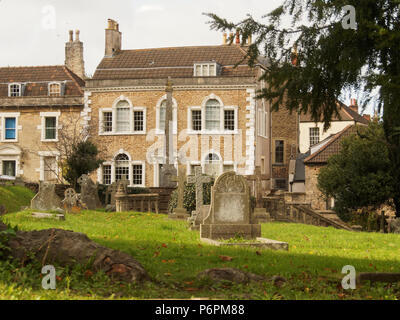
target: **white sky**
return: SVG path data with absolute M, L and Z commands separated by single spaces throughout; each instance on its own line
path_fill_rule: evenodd
M 59 0 L 0 0 L 0 42 L 2 46 L 0 53 L 0 66 L 64 65 L 65 53 L 65 43 L 68 39 L 68 31 L 77 29 L 81 31 L 81 40 L 84 44 L 84 51 L 86 71 L 88 75 L 92 74 L 104 55 L 104 35 L 108 17 L 119 22 L 122 35 L 122 49 L 130 49 L 196 45 L 217 45 L 222 43 L 222 34 L 211 30 L 206 23 L 209 19 L 202 12 L 212 12 L 230 20 L 237 21 L 244 18 L 249 13 L 258 19 L 281 4 L 284 0 L 71 0 L 67 1 Z

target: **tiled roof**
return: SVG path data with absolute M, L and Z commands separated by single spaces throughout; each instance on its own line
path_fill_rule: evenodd
M 339 103 L 339 110 L 340 119 L 339 117 L 335 115 L 333 116 L 332 121 L 354 121 L 359 123 L 368 125 L 369 121 L 359 114 L 347 106 L 342 103 Z M 315 122 L 312 118 L 310 113 L 306 113 L 308 114 L 301 114 L 300 117 L 300 121 L 303 122 Z
M 31 97 L 48 96 L 48 83 L 55 81 L 56 82 L 62 82 L 66 81 L 65 96 L 79 96 L 83 95 L 83 89 L 85 82 L 80 78 L 64 66 L 39 66 L 35 67 L 6 67 L 0 68 L 0 97 L 8 97 L 8 83 L 26 83 L 26 86 L 24 96 Z
M 120 79 L 156 79 L 165 78 L 169 76 L 177 78 L 186 78 L 193 77 L 194 70 L 193 69 L 195 63 L 208 62 L 216 61 L 222 67 L 221 76 L 226 77 L 250 77 L 255 76 L 255 71 L 247 65 L 247 60 L 243 61 L 238 68 L 232 68 L 237 64 L 243 60 L 246 54 L 245 49 L 237 45 L 224 45 L 222 46 L 175 47 L 169 48 L 164 48 L 133 50 L 123 50 L 119 52 L 111 58 L 107 57 L 102 60 L 97 69 L 93 77 L 94 80 Z
M 341 143 L 343 139 L 353 134 L 357 133 L 359 126 L 357 125 L 349 125 L 343 130 L 332 137 L 328 143 L 321 148 L 316 152 L 307 157 L 304 161 L 305 164 L 326 164 L 328 160 L 331 156 L 339 153 L 341 149 Z

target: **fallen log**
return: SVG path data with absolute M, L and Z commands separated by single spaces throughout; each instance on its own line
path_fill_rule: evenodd
M 33 231 L 27 232 L 21 231 L 17 231 L 16 236 L 10 239 L 8 245 L 11 250 L 11 256 L 23 263 L 28 263 L 32 256 L 44 265 L 52 265 L 71 266 L 77 264 L 85 265 L 91 262 L 91 268 L 96 272 L 103 271 L 113 279 L 128 282 L 141 282 L 150 279 L 143 266 L 129 255 L 123 252 L 104 247 L 90 240 L 85 234 L 57 229 L 47 229 L 49 230 Z M 8 229 L 4 224 L 0 223 L 0 231 Z

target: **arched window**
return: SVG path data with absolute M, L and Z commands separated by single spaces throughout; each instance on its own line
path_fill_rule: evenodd
M 130 131 L 130 106 L 128 102 L 126 101 L 119 101 L 116 107 L 116 132 L 121 133 Z
M 221 107 L 219 102 L 215 99 L 211 99 L 207 101 L 206 106 L 206 113 L 205 117 L 206 123 L 206 130 L 220 130 L 220 118 L 221 114 L 220 113 L 220 109 Z
M 207 175 L 214 176 L 219 176 L 221 173 L 221 159 L 217 154 L 213 153 L 209 153 L 205 158 L 205 172 Z
M 128 180 L 129 182 L 129 157 L 125 154 L 119 154 L 115 159 L 115 178 L 116 182 L 117 182 L 121 180 Z

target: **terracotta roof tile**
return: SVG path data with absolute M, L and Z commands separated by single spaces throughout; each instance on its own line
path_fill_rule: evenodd
M 243 60 L 246 54 L 245 49 L 236 45 L 228 46 L 181 47 L 134 50 L 125 50 L 121 51 L 111 58 L 104 58 L 98 66 L 93 78 L 95 80 L 120 79 L 148 79 L 165 78 L 169 76 L 184 78 L 193 77 L 193 67 L 196 62 L 208 62 L 215 61 L 222 67 L 221 76 L 232 77 L 251 77 L 255 75 L 254 69 L 247 66 L 247 60 L 244 60 L 237 69 L 232 67 Z
M 331 156 L 339 153 L 341 149 L 341 143 L 343 139 L 353 134 L 356 134 L 359 127 L 359 125 L 348 125 L 345 129 L 333 136 L 329 142 L 316 152 L 307 157 L 304 161 L 305 164 L 326 164 L 328 160 Z
M 53 81 L 60 82 L 66 81 L 65 94 L 67 96 L 79 96 L 83 95 L 83 89 L 85 82 L 80 78 L 64 66 L 40 66 L 36 67 L 4 67 L 0 68 L 0 97 L 8 97 L 8 83 L 26 83 L 24 95 L 28 97 L 47 96 L 48 94 L 48 83 Z

